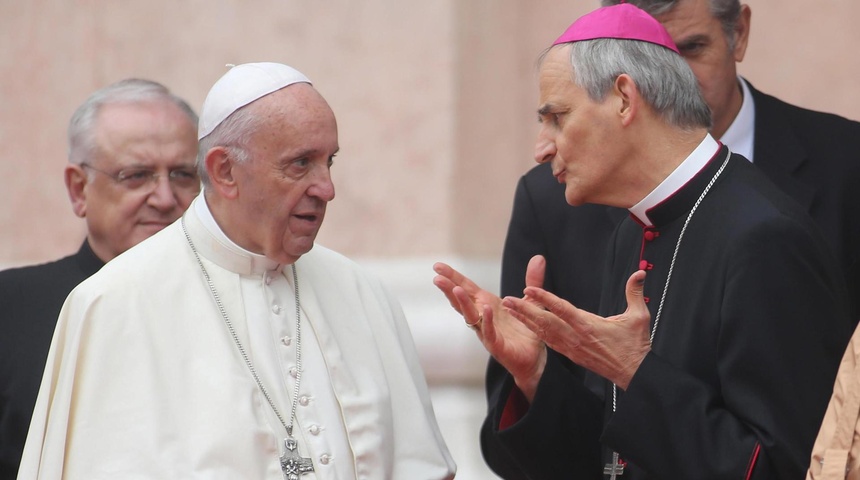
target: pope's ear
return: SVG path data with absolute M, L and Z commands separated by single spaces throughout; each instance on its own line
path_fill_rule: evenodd
M 227 147 L 217 146 L 208 151 L 204 159 L 206 171 L 210 181 L 210 187 L 217 191 L 222 196 L 228 198 L 235 198 L 238 194 L 238 190 L 234 174 L 234 168 L 236 164 L 234 156 Z
M 64 171 L 64 180 L 73 211 L 77 217 L 84 218 L 86 215 L 86 196 L 87 192 L 85 188 L 89 179 L 86 171 L 80 165 L 72 164 L 68 164 Z

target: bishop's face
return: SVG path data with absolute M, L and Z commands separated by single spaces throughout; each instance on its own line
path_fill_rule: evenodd
M 617 116 L 613 114 L 614 103 L 611 98 L 601 102 L 593 101 L 584 89 L 575 84 L 570 59 L 571 45 L 563 45 L 552 48 L 545 57 L 541 65 L 539 74 L 540 106 L 538 111 L 540 126 L 535 149 L 535 160 L 539 163 L 551 162 L 553 174 L 559 182 L 566 185 L 565 196 L 568 203 L 572 205 L 591 203 L 613 204 L 612 190 L 617 182 L 613 175 L 623 159 L 615 146 L 618 142 Z
M 334 115 L 326 102 L 313 87 L 307 84 L 295 84 L 258 99 L 259 128 L 247 139 L 249 158 L 246 162 L 235 165 L 233 171 L 239 191 L 238 206 L 240 214 L 235 219 L 240 227 L 232 229 L 235 243 L 251 251 L 283 264 L 293 263 L 302 255 L 310 251 L 324 218 L 327 203 L 334 198 L 335 192 L 330 173 L 333 158 L 338 150 L 337 129 Z

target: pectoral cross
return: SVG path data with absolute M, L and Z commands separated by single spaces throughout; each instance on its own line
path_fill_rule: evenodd
M 297 442 L 292 438 L 285 438 L 285 451 L 280 457 L 280 464 L 283 471 L 285 480 L 300 480 L 300 476 L 308 472 L 314 471 L 313 463 L 310 458 L 302 458 L 297 451 Z
M 625 466 L 625 464 L 620 458 L 618 452 L 613 452 L 612 461 L 605 465 L 603 473 L 605 475 L 609 475 L 610 480 L 616 480 L 617 476 L 623 475 Z

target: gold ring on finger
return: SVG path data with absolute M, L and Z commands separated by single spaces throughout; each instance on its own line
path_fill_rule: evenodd
M 471 323 L 465 322 L 466 326 L 472 329 L 478 331 L 479 327 L 483 320 L 483 315 L 479 315 L 478 320 L 473 323 Z

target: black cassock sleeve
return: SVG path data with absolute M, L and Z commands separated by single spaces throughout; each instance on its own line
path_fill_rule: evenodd
M 500 401 L 491 404 L 491 408 L 482 430 L 482 447 L 489 464 L 492 458 L 494 470 L 505 480 L 531 479 L 536 480 L 568 479 L 597 480 L 602 478 L 601 450 L 599 440 L 603 422 L 603 402 L 583 386 L 580 370 L 568 368 L 568 361 L 551 350 L 546 368 L 533 401 L 524 417 L 503 431 L 498 430 L 505 403 L 514 386 L 510 374 L 500 386 L 497 397 Z M 492 456 L 487 453 L 489 441 L 493 447 Z

